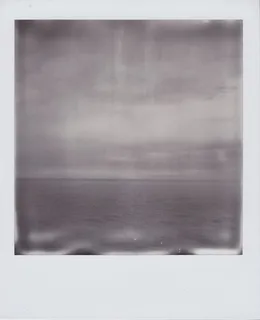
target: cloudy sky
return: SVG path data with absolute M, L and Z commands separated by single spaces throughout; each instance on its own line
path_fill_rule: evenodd
M 150 175 L 183 176 L 194 171 L 198 175 L 205 175 L 206 166 L 217 175 L 219 170 L 225 171 L 237 159 L 234 150 L 240 141 L 242 49 L 241 44 L 242 35 L 240 22 L 173 21 L 21 21 L 16 23 L 16 93 L 17 175 L 23 177 L 62 177 L 66 178 L 83 177 L 140 177 Z M 215 144 L 217 149 L 211 150 Z

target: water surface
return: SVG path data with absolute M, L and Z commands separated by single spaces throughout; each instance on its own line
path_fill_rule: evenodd
M 110 180 L 28 179 L 17 179 L 16 186 L 16 206 L 21 245 L 30 250 L 44 250 L 48 252 L 74 247 L 85 248 L 101 254 L 115 252 L 163 252 L 168 253 L 172 250 L 202 248 L 236 248 L 239 244 L 240 232 L 240 187 L 238 182 L 216 181 L 181 181 L 149 180 Z

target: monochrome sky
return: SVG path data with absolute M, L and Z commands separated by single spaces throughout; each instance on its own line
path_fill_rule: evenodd
M 242 27 L 240 21 L 71 21 L 16 21 L 16 111 L 17 175 L 27 177 L 140 177 L 151 174 L 182 175 L 191 170 L 190 165 L 180 167 L 173 165 L 188 155 L 200 159 L 198 163 L 216 161 L 223 163 L 230 158 L 226 150 L 240 142 L 242 57 Z M 208 150 L 214 144 L 219 145 L 214 157 Z M 196 175 L 203 175 L 203 165 Z M 199 149 L 201 154 L 196 156 Z

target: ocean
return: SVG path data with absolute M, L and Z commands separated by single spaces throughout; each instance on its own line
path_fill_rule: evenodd
M 162 180 L 98 180 L 40 179 L 16 179 L 16 208 L 20 246 L 29 252 L 40 251 L 47 253 L 68 251 L 75 248 L 89 250 L 90 254 L 110 254 L 123 252 L 133 254 L 150 252 L 161 254 L 169 254 L 177 250 L 186 250 L 214 248 L 237 248 L 240 242 L 241 208 L 241 187 L 238 181 L 184 181 Z

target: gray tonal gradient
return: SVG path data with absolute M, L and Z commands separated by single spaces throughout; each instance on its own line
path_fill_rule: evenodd
M 146 253 L 194 252 L 198 249 L 232 249 L 240 247 L 241 235 L 242 101 L 242 21 L 178 20 L 79 21 L 73 20 L 16 20 L 16 203 L 19 239 L 19 247 L 30 252 L 37 250 L 64 252 L 70 247 L 82 249 L 81 253 Z

